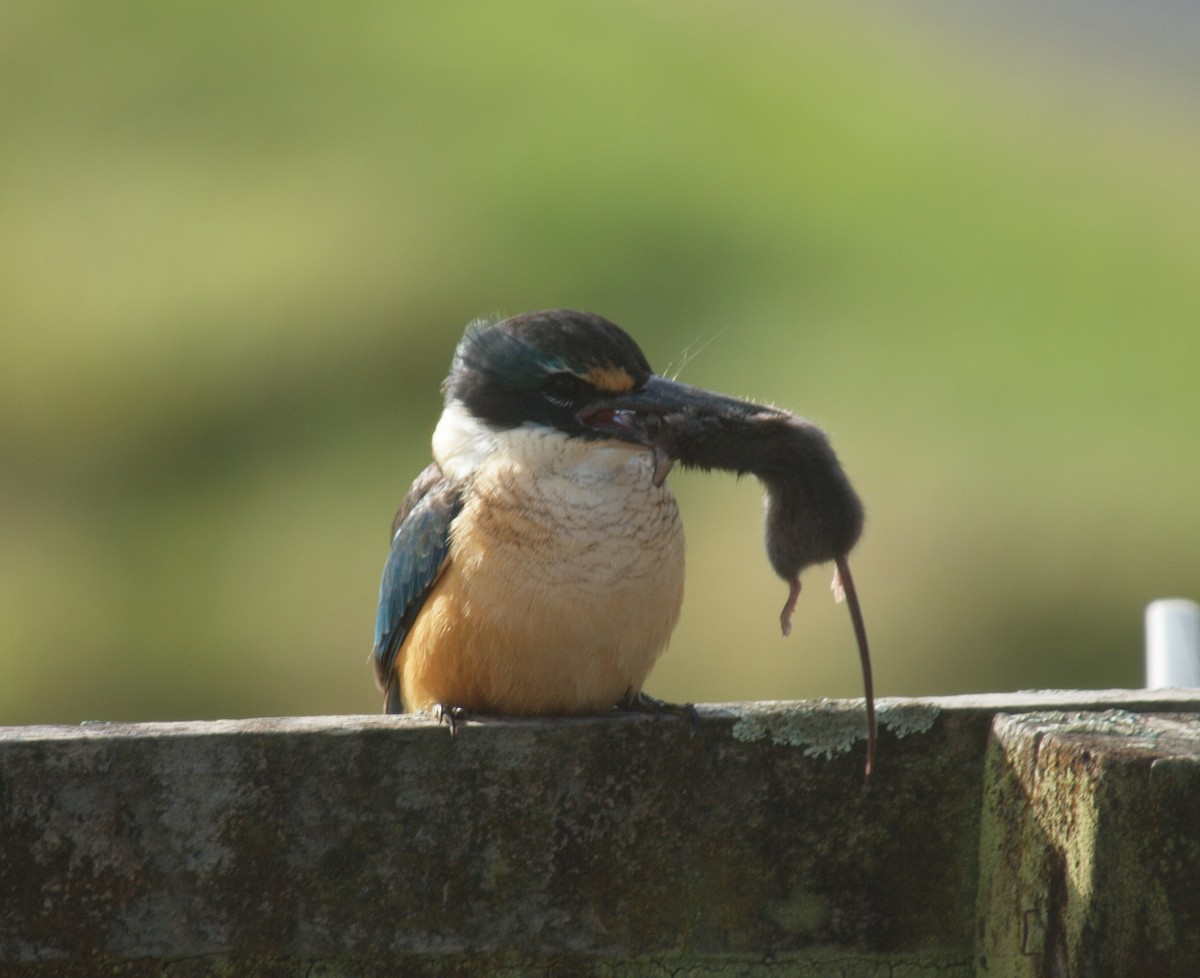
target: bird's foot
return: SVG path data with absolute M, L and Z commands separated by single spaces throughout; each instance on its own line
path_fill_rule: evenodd
M 629 689 L 615 707 L 620 710 L 648 714 L 657 716 L 665 714 L 675 716 L 688 721 L 689 731 L 694 737 L 698 727 L 698 713 L 693 704 L 676 704 L 660 700 L 640 691 L 636 693 Z
M 439 723 L 446 722 L 451 736 L 456 736 L 460 725 L 465 725 L 470 717 L 469 711 L 463 707 L 438 703 L 434 705 L 432 713 Z

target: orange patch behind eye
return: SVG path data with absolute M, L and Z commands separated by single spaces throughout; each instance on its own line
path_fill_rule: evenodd
M 582 377 L 592 385 L 600 390 L 612 393 L 624 393 L 633 389 L 635 385 L 634 380 L 624 368 L 596 366 L 587 371 Z

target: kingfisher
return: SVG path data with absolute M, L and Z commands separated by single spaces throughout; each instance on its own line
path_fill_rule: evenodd
M 622 328 L 595 314 L 559 309 L 470 324 L 457 347 L 443 388 L 444 408 L 432 437 L 433 461 L 415 480 L 397 512 L 381 581 L 373 660 L 387 713 L 430 712 L 451 722 L 476 714 L 530 716 L 600 713 L 617 707 L 656 711 L 668 706 L 645 695 L 643 686 L 679 620 L 684 586 L 684 535 L 677 503 L 666 481 L 674 463 L 755 473 L 769 488 L 768 543 L 774 566 L 793 586 L 783 623 L 786 635 L 802 566 L 845 554 L 861 529 L 861 509 L 818 428 L 784 413 L 656 375 L 638 345 Z
M 432 438 L 434 460 L 414 482 L 394 518 L 391 549 L 383 572 L 374 647 L 376 674 L 388 712 L 433 712 L 442 716 L 583 714 L 643 703 L 642 686 L 678 622 L 684 586 L 684 537 L 678 506 L 665 480 L 671 464 L 651 443 L 638 419 L 647 415 L 657 378 L 634 339 L 616 325 L 594 314 L 552 309 L 469 326 L 456 350 L 444 390 L 445 406 Z

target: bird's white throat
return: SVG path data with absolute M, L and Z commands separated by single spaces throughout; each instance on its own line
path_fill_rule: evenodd
M 460 402 L 454 401 L 445 407 L 432 438 L 433 454 L 445 475 L 452 480 L 464 480 L 476 474 L 484 465 L 497 463 L 520 467 L 535 474 L 564 476 L 574 481 L 608 480 L 616 478 L 620 483 L 652 477 L 654 470 L 653 458 L 647 448 L 615 440 L 591 440 L 576 438 L 549 426 L 529 424 L 498 431 L 475 418 Z

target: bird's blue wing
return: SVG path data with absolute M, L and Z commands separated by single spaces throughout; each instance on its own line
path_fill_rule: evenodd
M 414 483 L 401 506 L 393 526 L 392 543 L 382 576 L 375 634 L 374 658 L 377 681 L 386 694 L 386 711 L 393 714 L 403 710 L 395 669 L 396 657 L 426 598 L 443 569 L 449 552 L 451 524 L 462 508 L 461 489 L 444 478 L 439 466 L 435 463 L 429 466 Z

